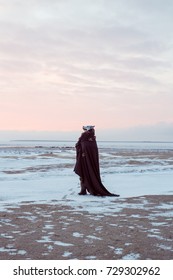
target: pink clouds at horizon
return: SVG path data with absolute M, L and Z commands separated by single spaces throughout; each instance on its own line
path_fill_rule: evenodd
M 104 1 L 89 1 L 82 3 L 78 0 L 65 1 L 31 0 L 29 4 L 20 0 L 17 5 L 9 0 L 3 0 L 0 7 L 0 130 L 43 131 L 77 131 L 84 124 L 95 124 L 99 130 L 106 129 L 119 130 L 133 127 L 156 126 L 161 123 L 172 124 L 173 120 L 172 108 L 173 100 L 172 89 L 173 91 L 172 72 L 173 68 L 172 39 L 173 24 L 172 19 L 173 6 L 170 1 L 143 1 L 111 1 L 106 6 Z

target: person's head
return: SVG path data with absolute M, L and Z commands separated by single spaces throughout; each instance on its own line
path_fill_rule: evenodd
M 91 125 L 85 125 L 87 126 L 83 126 L 83 130 L 85 131 L 88 131 L 93 130 L 95 126 Z

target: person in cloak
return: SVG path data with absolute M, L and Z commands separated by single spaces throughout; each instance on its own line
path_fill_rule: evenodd
M 76 148 L 76 163 L 74 168 L 74 172 L 80 177 L 81 190 L 78 195 L 86 195 L 88 191 L 91 195 L 108 196 L 116 196 L 118 197 L 120 195 L 110 193 L 105 187 L 102 183 L 100 175 L 99 160 L 98 148 L 97 146 L 94 126 L 92 125 L 86 125 L 88 126 L 83 126 L 83 130 L 84 130 L 75 146 Z

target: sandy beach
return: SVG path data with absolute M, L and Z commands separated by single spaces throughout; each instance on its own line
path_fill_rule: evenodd
M 160 195 L 156 196 L 149 196 L 135 197 L 124 199 L 115 199 L 110 206 L 117 208 L 122 206 L 121 210 L 117 212 L 112 209 L 111 213 L 92 213 L 89 211 L 85 211 L 61 204 L 53 200 L 51 204 L 46 204 L 27 202 L 22 203 L 15 207 L 7 206 L 6 210 L 0 213 L 0 232 L 1 236 L 0 243 L 0 259 L 9 260 L 15 260 L 19 259 L 28 260 L 42 260 L 46 259 L 53 260 L 59 259 L 64 260 L 68 259 L 91 260 L 115 259 L 134 260 L 150 260 L 155 259 L 166 260 L 173 259 L 173 228 L 172 217 L 173 207 L 172 203 L 173 199 L 172 195 Z

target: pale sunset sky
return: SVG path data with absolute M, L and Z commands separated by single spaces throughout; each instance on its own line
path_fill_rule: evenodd
M 19 138 L 67 139 L 72 140 L 80 135 L 82 125 L 92 124 L 96 126 L 96 133 L 100 140 L 154 140 L 173 141 L 173 0 L 50 0 L 0 0 L 0 137 Z

